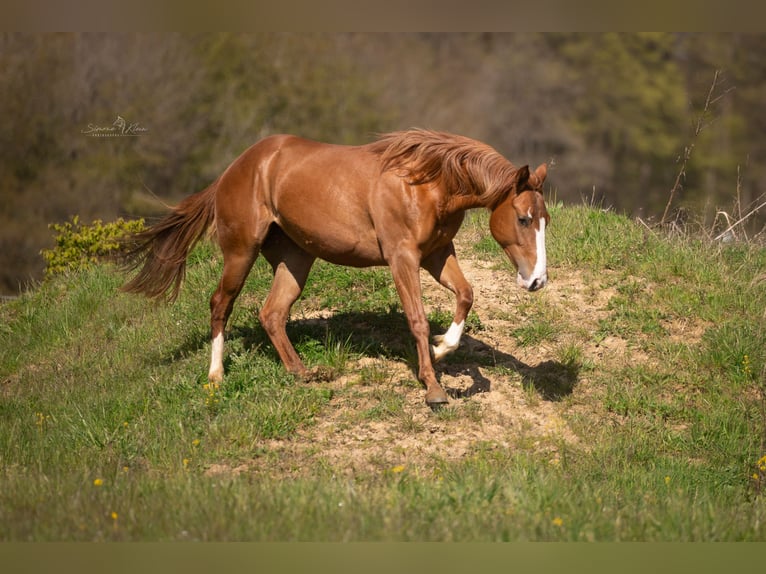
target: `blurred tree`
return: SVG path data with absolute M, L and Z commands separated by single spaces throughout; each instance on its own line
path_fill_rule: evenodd
M 194 106 L 194 63 L 185 59 L 192 45 L 180 36 L 120 34 L 78 34 L 32 35 L 4 34 L 0 40 L 0 89 L 6 96 L 0 107 L 0 119 L 5 127 L 0 133 L 0 143 L 4 151 L 0 164 L 0 216 L 2 220 L 0 262 L 3 271 L 0 281 L 3 291 L 16 290 L 20 284 L 41 276 L 41 248 L 51 244 L 47 224 L 79 214 L 82 220 L 110 219 L 126 209 L 134 192 L 142 187 L 142 180 L 165 182 L 172 180 L 184 158 L 189 134 L 179 130 L 185 110 Z M 91 125 L 110 127 L 119 116 L 148 128 L 150 136 L 136 137 L 92 138 L 83 133 Z M 20 242 L 17 226 L 26 230 Z
M 721 70 L 718 95 L 696 144 L 678 204 L 699 210 L 730 203 L 740 188 L 742 208 L 761 195 L 766 177 L 766 57 L 766 34 L 541 34 L 535 33 L 317 34 L 271 33 L 243 34 L 32 34 L 0 33 L 0 231 L 0 292 L 14 292 L 27 280 L 41 277 L 44 264 L 39 250 L 52 244 L 48 223 L 64 222 L 77 213 L 83 222 L 127 216 L 149 216 L 164 209 L 161 200 L 170 203 L 209 184 L 241 151 L 265 135 L 282 131 L 350 145 L 371 140 L 376 132 L 419 126 L 460 133 L 488 142 L 516 164 L 554 162 L 549 180 L 557 199 L 570 202 L 597 195 L 605 204 L 629 213 L 660 214 L 679 169 L 678 159 L 691 141 L 695 122 L 715 71 Z M 83 133 L 91 125 L 110 127 L 119 116 L 147 130 L 137 137 L 92 138 Z
M 713 218 L 716 207 L 731 211 L 739 190 L 739 209 L 744 210 L 763 195 L 766 184 L 766 147 L 762 135 L 766 129 L 766 62 L 763 57 L 766 52 L 766 35 L 721 33 L 705 34 L 680 34 L 676 57 L 684 69 L 693 113 L 700 114 L 715 71 L 720 72 L 714 95 L 714 104 L 706 115 L 706 126 L 699 139 L 697 151 L 700 155 L 688 171 L 684 203 L 699 213 L 705 212 L 709 221 Z
M 295 133 L 311 138 L 348 144 L 368 141 L 374 131 L 379 130 L 386 111 L 379 106 L 360 69 L 343 49 L 340 36 L 326 34 L 223 34 L 202 37 L 197 47 L 204 66 L 205 81 L 200 109 L 204 111 L 206 122 L 203 137 L 208 143 L 199 159 L 206 177 L 210 179 L 218 175 L 224 166 L 255 141 L 271 133 Z
M 678 155 L 685 129 L 686 114 L 684 77 L 673 58 L 674 35 L 664 33 L 638 34 L 611 33 L 594 35 L 578 33 L 550 35 L 549 41 L 562 59 L 566 73 L 562 80 L 571 87 L 574 128 L 581 136 L 588 152 L 609 160 L 597 162 L 595 169 L 583 169 L 573 182 L 586 192 L 592 185 L 604 195 L 608 204 L 630 212 L 646 206 L 650 213 L 657 211 L 669 188 L 668 181 L 672 181 L 674 165 L 672 159 Z
M 31 279 L 41 278 L 43 263 L 39 250 L 52 244 L 48 223 L 64 221 L 76 214 L 85 222 L 95 219 L 109 220 L 119 215 L 145 216 L 165 209 L 155 195 L 172 202 L 207 185 L 245 148 L 266 134 L 283 131 L 344 143 L 368 141 L 385 114 L 358 68 L 333 35 L 261 34 L 252 35 L 84 34 L 31 35 L 3 34 L 0 38 L 0 89 L 5 96 L 0 106 L 0 145 L 5 152 L 0 160 L 0 292 L 13 292 Z M 88 137 L 88 127 L 109 128 L 119 117 L 146 130 L 136 137 Z

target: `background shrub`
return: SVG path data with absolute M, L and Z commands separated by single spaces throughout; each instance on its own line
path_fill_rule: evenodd
M 121 218 L 109 223 L 104 223 L 100 220 L 93 221 L 91 225 L 85 225 L 79 222 L 79 217 L 75 215 L 71 220 L 62 224 L 50 224 L 49 229 L 56 231 L 55 246 L 51 249 L 43 249 L 41 253 L 46 262 L 45 278 L 48 278 L 64 272 L 83 270 L 100 259 L 115 254 L 120 248 L 120 239 L 128 234 L 144 230 L 144 219 L 126 220 Z

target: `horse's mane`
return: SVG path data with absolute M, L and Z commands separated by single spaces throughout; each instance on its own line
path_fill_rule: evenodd
M 505 198 L 511 187 L 516 169 L 511 163 L 490 146 L 467 137 L 441 132 L 414 128 L 408 130 L 382 134 L 371 146 L 373 151 L 380 154 L 383 171 L 394 170 L 414 185 L 429 183 L 438 180 L 450 194 L 476 197 L 482 205 L 492 208 Z

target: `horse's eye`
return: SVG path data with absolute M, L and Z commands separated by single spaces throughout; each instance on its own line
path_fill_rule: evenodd
M 528 227 L 533 219 L 530 217 L 520 217 L 518 218 L 519 224 L 523 227 Z

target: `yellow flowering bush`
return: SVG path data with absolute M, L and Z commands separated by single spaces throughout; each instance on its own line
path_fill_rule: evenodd
M 41 250 L 41 254 L 46 262 L 46 278 L 69 271 L 85 269 L 102 258 L 116 253 L 121 249 L 120 239 L 127 235 L 144 230 L 144 220 L 125 220 L 120 218 L 110 223 L 104 223 L 100 220 L 96 220 L 90 225 L 81 224 L 78 216 L 74 216 L 71 221 L 60 224 L 50 224 L 49 228 L 56 232 L 55 239 L 56 244 L 54 248 Z

